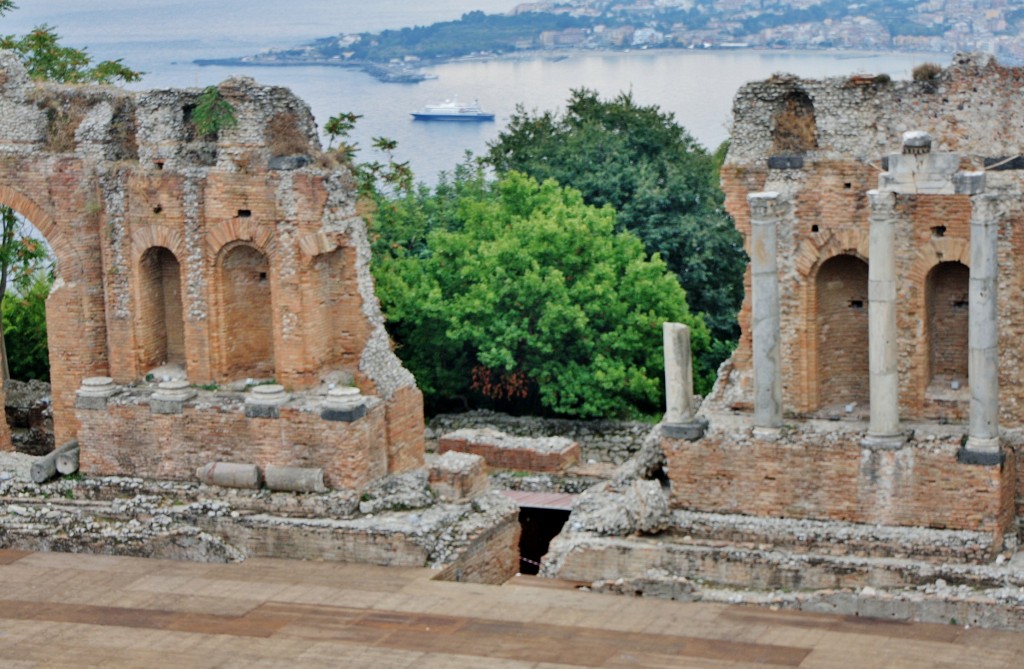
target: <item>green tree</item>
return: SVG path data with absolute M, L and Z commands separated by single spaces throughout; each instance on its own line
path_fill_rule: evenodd
M 615 211 L 586 205 L 578 191 L 513 172 L 496 182 L 488 182 L 480 166 L 463 165 L 431 191 L 423 186 L 398 199 L 382 201 L 373 217 L 374 271 L 378 292 L 400 355 L 415 376 L 433 409 L 446 399 L 462 397 L 484 405 L 583 417 L 630 416 L 660 412 L 662 402 L 661 324 L 667 320 L 690 324 L 695 348 L 707 350 L 709 334 L 701 318 L 688 313 L 685 293 L 657 255 L 649 259 L 640 240 L 630 233 L 615 233 Z
M 41 270 L 32 273 L 26 280 L 5 295 L 2 305 L 2 315 L 5 326 L 5 337 L 9 340 L 10 378 L 25 380 L 49 380 L 49 361 L 48 357 L 45 302 L 53 283 L 52 272 Z
M 489 146 L 487 159 L 500 175 L 515 169 L 541 180 L 551 178 L 581 191 L 586 202 L 596 206 L 611 205 L 617 212 L 617 228 L 633 231 L 642 239 L 648 252 L 660 254 L 686 290 L 690 308 L 704 317 L 714 337 L 727 344 L 739 336 L 736 318 L 743 296 L 742 279 L 746 262 L 741 237 L 722 207 L 724 198 L 718 184 L 718 161 L 695 141 L 673 118 L 658 107 L 637 105 L 631 94 L 623 93 L 610 100 L 601 100 L 596 91 L 581 89 L 573 91 L 564 112 L 528 112 L 520 105 L 507 126 Z M 728 355 L 729 345 L 720 346 L 717 356 Z M 704 365 L 716 366 L 715 361 L 703 360 Z
M 23 328 L 18 332 L 7 332 L 7 317 L 25 301 L 7 301 L 7 288 L 13 286 L 20 297 L 30 294 L 37 274 L 42 270 L 48 250 L 42 241 L 31 235 L 25 221 L 9 207 L 0 207 L 0 306 L 0 372 L 5 380 L 11 377 L 7 341 L 38 334 L 38 330 Z M 38 340 L 31 342 L 21 342 L 22 348 L 34 348 Z M 42 343 L 45 351 L 45 313 Z M 18 346 L 12 343 L 12 351 Z
M 128 82 L 140 80 L 142 74 L 123 65 L 120 60 L 108 60 L 93 64 L 93 60 L 86 50 L 60 45 L 60 39 L 51 27 L 42 24 L 23 37 L 8 35 L 0 37 L 0 48 L 12 50 L 24 64 L 31 78 L 69 83 L 101 83 Z M 8 207 L 0 205 L 0 300 L 3 307 L 0 317 L 0 366 L 4 380 L 11 377 L 6 342 L 6 319 L 11 312 L 5 297 L 7 289 L 12 282 L 20 288 L 24 297 L 28 281 L 32 281 L 46 252 L 40 241 L 25 233 L 21 219 Z M 0 0 L 0 17 L 17 7 L 12 0 Z M 39 336 L 39 329 L 23 330 L 18 333 L 19 342 L 24 336 Z M 28 347 L 38 349 L 39 341 L 25 343 Z M 41 345 L 45 348 L 45 328 Z

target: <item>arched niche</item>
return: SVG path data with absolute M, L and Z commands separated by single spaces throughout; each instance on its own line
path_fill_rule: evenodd
M 186 361 L 180 264 L 172 251 L 163 247 L 150 247 L 139 258 L 138 305 L 138 317 L 136 323 L 136 346 L 139 358 L 140 369 L 144 371 L 166 364 L 184 366 Z
M 853 404 L 869 406 L 868 293 L 868 264 L 854 255 L 839 255 L 826 260 L 820 267 L 815 278 L 816 306 L 818 403 L 819 408 Z
M 243 378 L 272 378 L 275 369 L 273 313 L 271 301 L 271 284 L 269 276 L 269 260 L 265 254 L 253 246 L 243 243 L 226 247 L 219 255 L 217 278 L 219 298 L 219 339 L 222 355 L 220 376 L 228 381 Z
M 966 385 L 968 378 L 968 366 L 969 268 L 961 262 L 949 261 L 936 264 L 928 273 L 925 282 L 928 355 L 928 375 L 929 385 L 938 384 L 948 387 Z

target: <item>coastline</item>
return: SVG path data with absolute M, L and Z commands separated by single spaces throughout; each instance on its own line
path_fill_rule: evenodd
M 200 66 L 295 67 L 336 67 L 361 70 L 383 83 L 414 83 L 437 78 L 426 70 L 434 67 L 450 64 L 499 61 L 530 61 L 542 59 L 555 62 L 592 56 L 636 57 L 662 54 L 739 53 L 805 55 L 835 54 L 840 59 L 884 57 L 893 54 L 912 55 L 919 54 L 924 62 L 930 60 L 945 63 L 954 55 L 949 53 L 894 49 L 888 50 L 772 48 L 768 47 L 708 48 L 664 47 L 652 49 L 573 48 L 557 49 L 532 49 L 499 53 L 483 53 L 451 58 L 441 58 L 401 64 L 316 58 L 300 59 L 261 59 L 250 56 L 214 59 L 196 59 L 191 62 Z

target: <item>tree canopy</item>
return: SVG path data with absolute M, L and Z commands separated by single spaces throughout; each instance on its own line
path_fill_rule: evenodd
M 445 400 L 461 398 L 503 409 L 587 417 L 630 416 L 658 412 L 662 405 L 661 324 L 668 320 L 690 325 L 696 349 L 707 349 L 710 340 L 704 321 L 688 312 L 685 293 L 657 255 L 649 259 L 640 240 L 628 232 L 616 233 L 612 208 L 588 206 L 577 190 L 512 172 L 496 182 L 486 180 L 482 168 L 463 165 L 431 191 L 423 185 L 400 198 L 380 201 L 371 221 L 374 234 L 374 271 L 378 293 L 400 356 L 416 377 L 431 409 L 446 408 Z
M 573 90 L 564 112 L 528 112 L 520 105 L 507 126 L 489 146 L 487 159 L 500 175 L 515 170 L 542 181 L 550 178 L 580 191 L 586 203 L 599 207 L 610 204 L 617 213 L 617 228 L 633 231 L 642 239 L 649 253 L 658 253 L 677 276 L 686 292 L 691 310 L 703 315 L 715 338 L 728 343 L 738 336 L 736 317 L 743 298 L 742 279 L 746 262 L 741 237 L 722 208 L 724 197 L 718 185 L 718 161 L 704 149 L 675 121 L 673 114 L 662 112 L 659 107 L 638 105 L 630 93 L 622 93 L 610 100 L 602 100 L 594 90 Z

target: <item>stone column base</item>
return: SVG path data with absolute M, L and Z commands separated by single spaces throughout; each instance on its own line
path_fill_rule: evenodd
M 780 427 L 773 427 L 755 426 L 752 430 L 752 437 L 761 441 L 776 441 L 781 438 L 782 431 Z
M 988 466 L 1001 466 L 1005 459 L 1002 450 L 1000 438 L 969 437 L 964 445 L 957 453 L 958 463 Z
M 905 432 L 889 435 L 879 435 L 868 433 L 860 442 L 861 446 L 873 450 L 895 450 L 901 448 L 912 439 L 914 434 L 913 429 Z
M 688 441 L 696 441 L 700 439 L 705 435 L 709 422 L 706 417 L 696 417 L 689 422 L 677 423 L 661 423 L 661 430 L 662 435 L 669 438 L 682 439 Z

